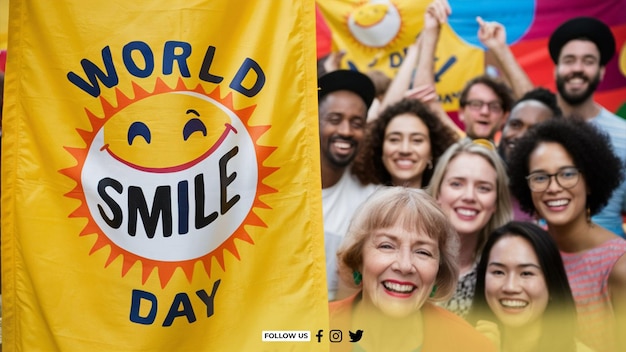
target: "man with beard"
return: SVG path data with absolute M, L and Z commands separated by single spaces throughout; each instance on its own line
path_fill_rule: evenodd
M 318 81 L 318 98 L 321 174 L 327 275 L 329 300 L 334 300 L 338 285 L 338 274 L 336 268 L 336 250 L 347 230 L 354 211 L 375 189 L 374 185 L 363 185 L 350 171 L 350 166 L 364 137 L 368 110 L 375 96 L 374 85 L 369 77 L 356 71 L 346 70 L 336 70 L 321 76 Z
M 554 31 L 549 40 L 549 49 L 550 55 L 556 66 L 555 71 L 555 76 L 558 93 L 557 97 L 559 105 L 563 111 L 565 116 L 578 116 L 583 118 L 608 134 L 616 154 L 626 163 L 626 121 L 615 115 L 594 101 L 593 95 L 600 81 L 604 78 L 606 66 L 615 53 L 615 39 L 609 27 L 599 20 L 589 17 L 579 17 L 567 21 L 561 25 Z M 621 212 L 626 212 L 626 179 L 614 192 L 607 205 L 600 213 L 593 217 L 593 221 L 623 237 L 625 237 Z

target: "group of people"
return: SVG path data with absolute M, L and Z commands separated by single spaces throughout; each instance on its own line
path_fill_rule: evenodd
M 626 351 L 626 243 L 621 213 L 626 211 L 626 121 L 594 102 L 593 93 L 605 73 L 605 66 L 615 53 L 615 41 L 609 28 L 602 21 L 584 16 L 562 23 L 550 37 L 549 50 L 555 65 L 556 95 L 541 87 L 535 89 L 507 47 L 504 26 L 478 18 L 480 41 L 495 54 L 510 84 L 484 74 L 469 81 L 461 93 L 459 115 L 465 130 L 454 126 L 434 94 L 433 62 L 439 31 L 452 11 L 445 0 L 435 0 L 426 11 L 423 30 L 382 98 L 367 75 L 351 70 L 333 70 L 320 76 L 318 86 L 322 190 L 331 329 L 365 330 L 361 342 L 330 344 L 338 350 L 369 351 Z M 376 115 L 367 121 L 375 100 Z

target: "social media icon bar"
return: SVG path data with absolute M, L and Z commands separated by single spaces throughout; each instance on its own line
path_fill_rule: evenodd
M 342 330 L 335 329 L 329 331 L 328 338 L 331 343 L 337 343 L 342 342 L 343 338 L 343 334 Z M 350 343 L 357 343 L 362 339 L 364 331 L 359 329 L 354 332 L 349 330 Z M 324 336 L 324 330 L 320 329 L 314 336 L 317 338 L 317 342 L 320 343 Z
M 267 342 L 307 342 L 311 341 L 311 331 L 298 331 L 284 330 L 282 331 L 262 331 L 262 341 Z

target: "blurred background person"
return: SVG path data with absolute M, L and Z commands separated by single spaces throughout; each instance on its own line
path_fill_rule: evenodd
M 562 117 L 562 111 L 558 106 L 555 94 L 544 88 L 540 87 L 531 90 L 526 93 L 518 100 L 514 104 L 509 117 L 504 127 L 498 148 L 501 157 L 506 161 L 510 158 L 510 154 L 515 145 L 516 141 L 520 139 L 533 126 L 548 119 L 556 117 Z
M 539 123 L 551 118 L 560 118 L 562 113 L 557 104 L 556 95 L 548 90 L 540 87 L 531 90 L 526 93 L 514 104 L 509 117 L 504 127 L 498 147 L 498 151 L 501 157 L 506 161 L 510 158 L 510 154 L 518 140 L 523 137 L 530 128 Z M 536 222 L 536 219 L 532 215 L 521 210 L 515 197 L 511 197 L 514 220 Z

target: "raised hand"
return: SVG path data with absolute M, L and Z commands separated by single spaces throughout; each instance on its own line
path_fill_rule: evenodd
M 434 101 L 438 98 L 436 93 L 435 86 L 428 84 L 424 84 L 411 89 L 406 91 L 404 95 L 405 98 L 415 99 L 420 101 L 426 104 Z
M 434 28 L 438 28 L 443 24 L 447 22 L 447 18 L 451 13 L 451 8 L 447 0 L 435 0 L 431 3 L 430 3 L 426 10 L 424 20 L 424 29 Z
M 343 50 L 336 52 L 331 52 L 324 62 L 323 65 L 326 73 L 331 72 L 339 69 L 341 65 L 341 61 L 344 56 L 345 56 L 346 52 Z
M 483 45 L 489 49 L 493 49 L 497 47 L 506 46 L 506 32 L 505 27 L 501 24 L 497 22 L 493 21 L 487 22 L 483 20 L 479 15 L 476 19 L 479 25 L 479 29 L 477 34 L 479 39 Z

